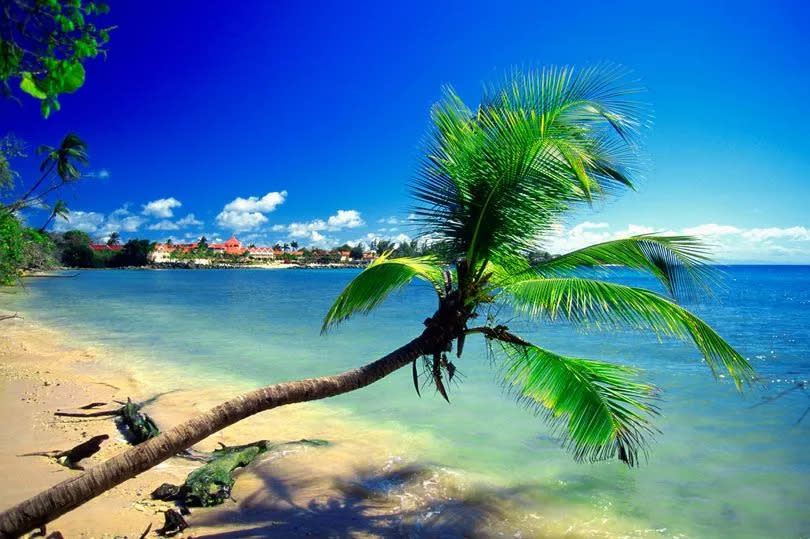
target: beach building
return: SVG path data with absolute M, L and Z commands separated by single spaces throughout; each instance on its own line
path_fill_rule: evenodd
M 95 244 L 88 245 L 92 251 L 120 251 L 123 246 L 119 245 Z

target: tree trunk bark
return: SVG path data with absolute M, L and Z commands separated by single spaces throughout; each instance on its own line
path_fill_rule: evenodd
M 335 375 L 273 385 L 234 398 L 162 434 L 128 450 L 81 474 L 65 481 L 7 510 L 0 515 L 0 537 L 15 537 L 41 526 L 76 508 L 102 493 L 162 462 L 213 434 L 249 416 L 280 406 L 332 397 L 370 385 L 421 356 L 432 353 L 439 344 L 436 333 L 426 329 L 419 337 L 384 357 L 365 366 Z

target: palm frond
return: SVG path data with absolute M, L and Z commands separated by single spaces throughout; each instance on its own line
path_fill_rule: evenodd
M 632 96 L 637 90 L 622 83 L 621 70 L 550 68 L 524 75 L 515 73 L 500 85 L 488 90 L 477 110 L 471 111 L 452 90 L 432 110 L 434 128 L 418 180 L 411 186 L 418 205 L 413 209 L 423 233 L 453 247 L 448 254 L 454 259 L 466 258 L 471 266 L 521 251 L 531 245 L 539 235 L 548 232 L 560 214 L 578 202 L 587 202 L 616 186 L 626 187 L 635 173 L 632 139 L 644 122 L 640 107 L 633 105 Z
M 644 453 L 647 437 L 657 431 L 647 417 L 656 413 L 656 409 L 651 403 L 655 395 L 655 387 L 636 382 L 637 369 L 584 359 L 562 356 L 532 345 L 523 345 L 490 340 L 492 346 L 499 346 L 505 357 L 505 380 L 510 391 L 516 395 L 519 401 L 539 410 L 554 428 L 556 433 L 565 436 L 564 446 L 571 451 L 576 459 L 593 461 L 617 458 L 632 466 L 638 463 L 639 451 Z
M 443 277 L 441 267 L 433 257 L 409 258 L 405 257 L 389 258 L 392 252 L 388 251 L 378 258 L 353 279 L 340 294 L 328 312 L 323 322 L 322 333 L 344 320 L 358 313 L 366 314 L 378 306 L 393 292 L 407 285 L 412 279 L 417 278 L 424 280 L 431 284 L 441 298 Z
M 602 267 L 613 265 L 649 272 L 659 280 L 673 297 L 691 296 L 700 291 L 709 292 L 709 283 L 713 282 L 710 268 L 706 265 L 709 260 L 707 249 L 698 239 L 690 236 L 673 236 L 640 235 L 627 238 L 609 241 L 586 247 L 544 262 L 531 270 L 540 276 L 553 276 L 568 275 L 584 267 Z
M 666 298 L 647 290 L 603 281 L 579 278 L 534 278 L 511 284 L 502 289 L 505 301 L 519 312 L 534 318 L 544 318 L 551 320 L 562 318 L 578 324 L 594 323 L 597 328 L 606 329 L 620 326 L 651 330 L 660 336 L 671 336 L 693 342 L 701 352 L 712 373 L 717 377 L 719 367 L 723 366 L 740 390 L 743 383 L 752 381 L 754 371 L 750 364 L 706 323 L 685 309 Z

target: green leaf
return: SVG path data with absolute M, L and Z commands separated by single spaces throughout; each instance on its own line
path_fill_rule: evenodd
M 452 90 L 432 109 L 433 131 L 417 180 L 412 187 L 418 205 L 413 211 L 424 232 L 449 248 L 447 263 L 465 257 L 470 266 L 480 268 L 482 263 L 521 253 L 534 246 L 538 237 L 551 233 L 561 214 L 578 204 L 630 185 L 635 163 L 634 134 L 644 122 L 642 108 L 631 100 L 635 89 L 624 84 L 622 69 L 600 68 L 580 70 L 553 67 L 528 74 L 516 73 L 497 86 L 488 90 L 478 108 L 471 111 Z M 584 102 L 599 105 L 585 107 Z
M 637 329 L 649 329 L 659 335 L 676 337 L 694 343 L 701 352 L 712 373 L 717 377 L 719 366 L 724 367 L 740 390 L 744 382 L 749 382 L 753 379 L 755 372 L 749 363 L 708 325 L 699 318 L 666 298 L 646 290 L 603 281 L 578 278 L 534 278 L 511 284 L 502 289 L 506 303 L 511 305 L 519 312 L 534 318 L 544 318 L 550 320 L 562 318 L 578 324 L 593 324 L 599 329 L 608 329 L 622 326 Z
M 603 267 L 617 265 L 627 268 L 648 272 L 657 278 L 672 296 L 693 296 L 699 293 L 710 293 L 709 285 L 712 281 L 711 269 L 705 264 L 709 259 L 705 246 L 696 238 L 688 236 L 671 236 L 639 235 L 632 237 L 605 242 L 580 249 L 545 262 L 530 271 L 539 276 L 551 277 L 571 274 L 582 267 Z
M 20 88 L 21 90 L 38 99 L 45 99 L 48 95 L 38 88 L 36 81 L 32 77 L 31 73 L 25 72 L 22 74 L 22 78 L 20 82 Z
M 340 322 L 358 313 L 366 314 L 378 306 L 393 292 L 405 286 L 416 277 L 430 283 L 438 295 L 442 295 L 442 269 L 433 257 L 410 258 L 404 257 L 390 259 L 391 252 L 387 252 L 378 258 L 351 281 L 337 298 L 327 314 L 322 325 L 323 333 Z
M 82 64 L 78 62 L 73 62 L 66 69 L 61 79 L 62 86 L 61 91 L 65 93 L 70 93 L 74 92 L 84 84 L 85 78 L 85 70 Z
M 506 357 L 505 379 L 510 390 L 514 392 L 520 402 L 545 411 L 544 416 L 555 428 L 556 433 L 565 435 L 564 447 L 572 451 L 577 460 L 603 460 L 616 457 L 631 466 L 637 465 L 639 453 L 645 450 L 646 438 L 657 430 L 646 417 L 657 413 L 651 402 L 655 395 L 655 387 L 635 381 L 637 369 L 578 358 L 562 356 L 535 346 L 496 341 Z

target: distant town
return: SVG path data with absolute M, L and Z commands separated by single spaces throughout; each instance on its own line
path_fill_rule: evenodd
M 196 243 L 155 243 L 148 255 L 149 262 L 154 265 L 175 265 L 179 263 L 188 263 L 201 266 L 223 263 L 259 264 L 263 263 L 286 264 L 356 264 L 367 263 L 379 257 L 378 249 L 364 250 L 363 245 L 351 246 L 347 245 L 331 250 L 327 250 L 314 247 L 310 249 L 300 248 L 297 243 L 268 246 L 245 245 L 233 235 L 223 243 L 207 243 L 204 237 Z M 106 249 L 118 247 L 106 245 L 92 245 L 91 249 Z M 389 241 L 383 248 L 394 247 Z

